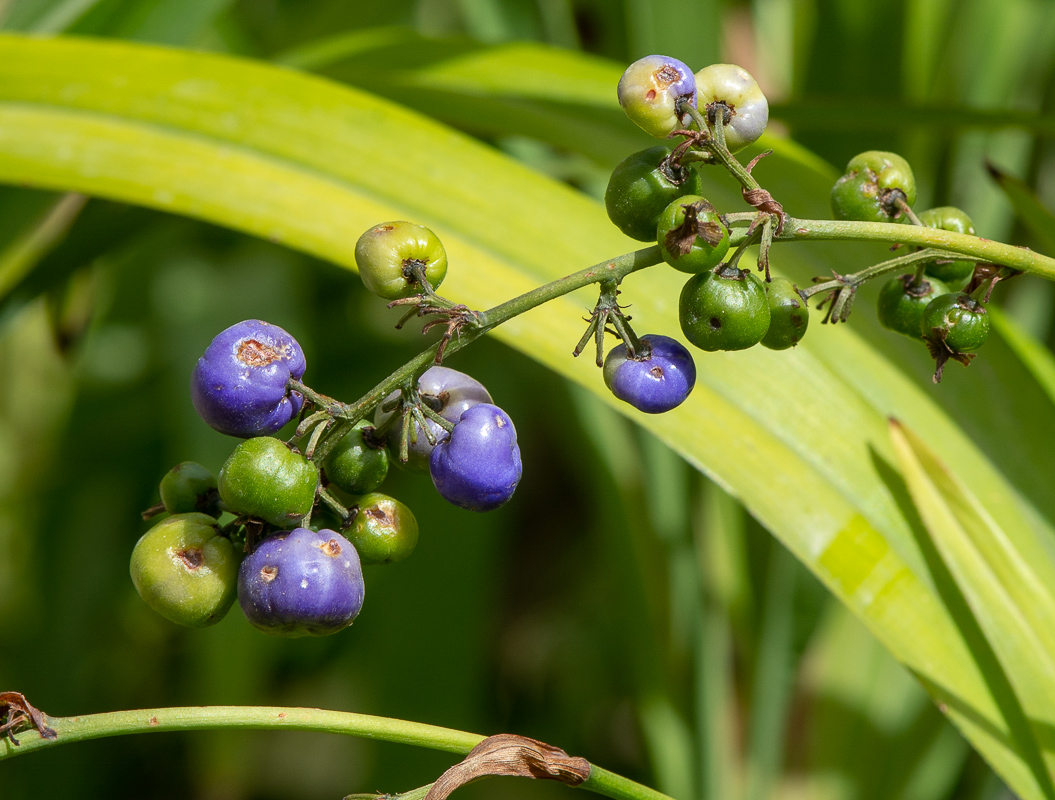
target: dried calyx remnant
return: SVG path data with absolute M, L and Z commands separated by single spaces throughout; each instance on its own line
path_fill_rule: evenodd
M 0 740 L 6 736 L 14 746 L 19 746 L 19 742 L 15 736 L 15 731 L 27 727 L 33 728 L 45 739 L 57 739 L 57 733 L 47 725 L 44 713 L 32 706 L 20 692 L 0 692 Z

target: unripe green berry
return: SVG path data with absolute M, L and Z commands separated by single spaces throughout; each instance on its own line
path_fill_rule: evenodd
M 704 198 L 698 195 L 687 195 L 669 203 L 660 216 L 656 233 L 657 241 L 664 261 L 680 271 L 692 274 L 711 269 L 721 262 L 729 248 L 728 231 L 713 206 Z M 708 237 L 700 235 L 701 231 Z M 690 218 L 686 223 L 687 214 Z
M 932 228 L 969 235 L 976 235 L 973 223 L 966 213 L 956 207 L 944 206 L 923 211 L 919 216 L 920 221 Z M 974 261 L 959 259 L 927 263 L 925 274 L 941 279 L 953 292 L 962 289 L 971 279 L 976 265 Z
M 209 470 L 196 462 L 186 461 L 176 465 L 161 480 L 159 490 L 162 503 L 166 511 L 172 514 L 199 512 L 215 517 L 219 516 L 217 480 Z
M 312 509 L 318 484 L 318 470 L 312 462 L 287 448 L 281 441 L 270 437 L 258 437 L 244 441 L 238 445 L 220 471 L 218 483 L 220 496 L 227 507 L 235 514 L 247 514 L 264 520 L 279 527 L 294 527 Z
M 679 315 L 683 333 L 692 344 L 706 351 L 746 349 L 761 341 L 770 326 L 770 309 L 763 283 L 753 274 L 736 268 L 722 267 L 717 274 L 709 271 L 690 277 L 680 294 Z
M 357 513 L 352 523 L 345 532 L 345 536 L 355 547 L 363 564 L 379 564 L 401 561 L 410 555 L 416 547 L 419 532 L 416 519 L 408 507 L 394 498 L 374 491 L 356 499 Z
M 323 461 L 322 466 L 328 481 L 345 491 L 355 494 L 371 492 L 381 486 L 387 476 L 389 465 L 388 453 L 382 440 L 379 447 L 370 446 L 364 438 L 364 431 L 375 427 L 365 420 L 360 420 L 355 426 L 330 452 Z
M 958 292 L 942 295 L 934 299 L 925 309 L 921 321 L 921 332 L 925 339 L 934 344 L 942 343 L 954 354 L 966 353 L 979 349 L 986 341 L 990 325 L 987 311 L 984 306 L 965 293 Z
M 805 334 L 809 320 L 809 312 L 804 301 L 791 281 L 781 277 L 774 277 L 771 282 L 765 285 L 771 317 L 769 328 L 761 341 L 762 346 L 775 350 L 784 350 L 796 345 Z
M 914 204 L 916 197 L 916 187 L 913 173 L 907 161 L 897 154 L 881 151 L 867 151 L 856 156 L 848 163 L 844 175 L 838 179 L 831 192 L 831 208 L 836 219 L 881 222 L 903 222 L 907 217 L 896 204 L 897 197 L 903 198 L 910 207 Z
M 699 195 L 702 191 L 702 181 L 698 172 L 692 167 L 672 169 L 666 160 L 672 151 L 664 146 L 658 145 L 633 154 L 622 161 L 613 171 L 606 190 L 605 203 L 609 218 L 626 235 L 640 241 L 651 242 L 655 240 L 659 216 L 672 201 L 687 195 Z
M 410 297 L 423 291 L 421 277 L 435 290 L 446 276 L 447 258 L 442 243 L 432 231 L 424 226 L 404 221 L 394 221 L 375 226 L 361 235 L 355 247 L 355 260 L 363 283 L 372 293 L 389 300 Z
M 916 284 L 914 272 L 891 279 L 885 283 L 880 292 L 877 303 L 877 315 L 880 322 L 884 327 L 918 340 L 921 336 L 920 330 L 924 311 L 935 298 L 948 293 L 948 289 L 943 282 L 935 278 L 928 277 Z
M 133 550 L 130 563 L 130 573 L 137 592 L 152 609 L 173 622 L 192 627 L 206 627 L 222 619 L 235 599 L 240 558 L 228 538 L 218 535 L 215 519 L 200 513 L 175 514 L 154 526 L 141 537 Z

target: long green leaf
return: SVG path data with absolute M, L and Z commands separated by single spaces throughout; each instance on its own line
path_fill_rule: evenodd
M 1009 684 L 1008 706 L 1018 705 L 1022 717 L 1011 733 L 1038 776 L 1047 779 L 1044 791 L 1051 798 L 1055 793 L 1050 777 L 1054 754 L 1047 752 L 1055 732 L 1055 637 L 1050 621 L 1055 618 L 1055 570 L 1049 554 L 1039 553 L 1027 560 L 1013 545 L 977 499 L 918 436 L 895 421 L 890 427 L 898 458 L 916 509 L 936 550 L 1000 664 Z
M 464 136 L 387 102 L 318 78 L 235 59 L 123 44 L 2 37 L 0 41 L 0 180 L 54 189 L 75 190 L 204 219 L 289 245 L 351 268 L 357 233 L 380 220 L 412 217 L 434 228 L 444 240 L 454 266 L 444 287 L 457 300 L 479 308 L 635 246 L 612 228 L 599 205 L 504 158 Z M 698 386 L 689 401 L 670 415 L 636 419 L 732 492 L 870 626 L 892 652 L 916 672 L 961 728 L 1024 798 L 1043 797 L 1048 783 L 1016 747 L 1014 725 L 987 662 L 981 662 L 941 592 L 904 509 L 885 419 L 893 413 L 927 434 L 928 444 L 958 472 L 1023 554 L 1040 547 L 1037 530 L 1050 535 L 1038 516 L 929 397 L 923 386 L 893 367 L 851 331 L 820 329 L 790 354 L 759 350 L 702 356 Z M 583 292 L 504 325 L 496 335 L 614 403 L 592 367 L 567 355 L 579 335 L 581 310 L 593 300 Z M 624 287 L 641 330 L 675 334 L 679 275 L 659 269 L 631 277 Z

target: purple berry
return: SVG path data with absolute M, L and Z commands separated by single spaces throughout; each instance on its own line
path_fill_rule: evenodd
M 453 504 L 473 511 L 488 511 L 499 507 L 511 498 L 522 475 L 521 455 L 516 440 L 516 431 L 510 418 L 497 406 L 481 403 L 466 410 L 447 439 L 437 444 L 431 454 L 430 469 L 433 482 L 441 496 Z
M 305 370 L 305 358 L 297 341 L 280 327 L 258 320 L 248 320 L 229 327 L 214 338 L 194 368 L 191 380 L 191 393 L 193 405 L 201 418 L 214 429 L 229 435 L 247 438 L 273 433 L 281 428 L 301 411 L 303 397 L 287 387 L 290 378 L 300 379 Z
M 441 366 L 432 366 L 418 378 L 417 387 L 422 400 L 443 418 L 456 424 L 465 410 L 480 403 L 490 403 L 492 399 L 486 388 L 472 377 L 453 369 Z M 409 444 L 408 462 L 400 465 L 412 470 L 424 472 L 428 468 L 430 456 L 434 447 L 415 425 L 412 429 L 412 440 Z M 398 422 L 389 429 L 387 443 L 397 465 L 400 448 L 401 427 Z M 375 415 L 375 425 L 381 427 L 397 410 L 383 412 L 381 408 L 398 397 L 398 392 L 392 392 L 379 407 Z M 437 442 L 445 436 L 444 430 L 432 420 L 427 420 L 427 425 Z
M 689 120 L 678 113 L 677 100 L 684 99 L 694 108 L 697 104 L 696 78 L 690 68 L 681 61 L 667 56 L 651 55 L 638 60 L 628 67 L 619 81 L 618 90 L 618 99 L 627 116 L 637 125 L 653 136 L 663 138 L 676 129 L 685 126 Z
M 306 635 L 319 636 L 334 633 L 350 625 L 361 609 L 364 597 L 364 585 L 359 557 L 354 547 L 340 534 L 326 528 L 317 532 L 306 528 L 298 528 L 266 539 L 242 562 L 238 577 L 238 600 L 247 619 L 256 627 L 266 633 L 293 637 Z
M 617 398 L 626 402 L 643 412 L 653 414 L 666 412 L 680 405 L 693 389 L 696 378 L 696 367 L 688 350 L 676 340 L 665 336 L 652 334 L 643 336 L 639 339 L 647 350 L 639 360 L 629 358 L 625 344 L 621 344 L 611 350 L 605 360 L 603 372 L 605 383 Z

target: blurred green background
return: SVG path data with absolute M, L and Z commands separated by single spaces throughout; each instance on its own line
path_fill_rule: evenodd
M 399 565 L 367 568 L 367 603 L 353 630 L 317 641 L 272 639 L 254 631 L 237 612 L 205 632 L 177 629 L 142 604 L 128 579 L 127 562 L 163 473 L 176 462 L 193 458 L 217 471 L 233 444 L 196 419 L 186 390 L 191 366 L 215 333 L 242 318 L 262 317 L 294 333 L 306 350 L 311 386 L 351 401 L 423 346 L 417 331 L 393 332 L 394 317 L 347 271 L 244 235 L 142 209 L 6 187 L 0 190 L 0 367 L 8 382 L 0 401 L 0 689 L 18 690 L 55 716 L 159 705 L 253 704 L 317 706 L 399 717 L 484 733 L 510 731 L 541 739 L 686 800 L 792 798 L 932 800 L 1005 797 L 1009 792 L 860 623 L 729 497 L 629 422 L 520 354 L 485 340 L 451 364 L 484 382 L 520 430 L 526 473 L 514 503 L 490 515 L 469 514 L 442 503 L 426 478 L 395 474 L 386 489 L 412 506 L 423 530 L 415 557 Z M 1050 117 L 1055 87 L 1055 4 L 1041 0 L 759 0 L 755 2 L 547 0 L 0 0 L 0 26 L 8 30 L 113 37 L 222 52 L 296 65 L 403 102 L 466 130 L 518 159 L 599 198 L 621 151 L 620 137 L 572 152 L 539 135 L 525 136 L 474 111 L 473 99 L 406 90 L 393 75 L 509 41 L 535 41 L 624 63 L 653 52 L 669 53 L 695 66 L 730 60 L 754 73 L 771 100 L 774 125 L 839 169 L 861 149 L 897 149 L 913 163 L 920 186 L 919 208 L 951 202 L 969 210 L 981 235 L 1036 246 L 986 169 L 986 160 L 1017 176 L 1055 206 Z M 407 790 L 433 780 L 453 760 L 444 754 L 311 734 L 199 733 L 92 742 L 5 763 L 0 770 L 2 797 L 338 798 L 350 792 Z M 1037 282 L 1001 298 L 1029 331 L 1050 339 L 1050 284 Z M 463 796 L 545 797 L 570 789 L 502 778 L 462 789 Z

